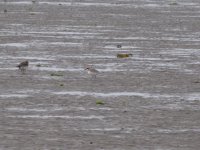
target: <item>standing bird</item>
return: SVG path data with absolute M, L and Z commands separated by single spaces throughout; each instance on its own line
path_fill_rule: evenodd
M 28 61 L 24 61 L 22 62 L 18 65 L 17 66 L 22 73 L 25 73 L 28 67 L 29 63 Z
M 100 72 L 92 67 L 88 67 L 84 69 L 87 70 L 88 74 L 92 76 L 92 78 L 96 78 L 96 75 Z

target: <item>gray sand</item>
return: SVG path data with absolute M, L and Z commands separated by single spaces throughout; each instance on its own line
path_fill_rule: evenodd
M 177 0 L 175 4 L 168 0 L 88 0 L 61 0 L 57 1 L 51 0 L 33 2 L 25 0 L 3 2 L 3 0 L 0 3 L 0 129 L 0 150 L 136 150 L 198 150 L 200 146 L 200 35 L 200 5 L 199 0 Z M 95 80 L 91 78 L 84 69 L 84 65 L 92 65 L 100 72 Z M 28 60 L 30 64 L 26 73 L 22 74 L 16 67 L 21 61 Z M 115 56 L 119 53 L 132 53 L 133 57 L 121 59 Z M 103 105 L 96 104 L 99 100 Z M 121 48 L 116 47 L 120 44 Z

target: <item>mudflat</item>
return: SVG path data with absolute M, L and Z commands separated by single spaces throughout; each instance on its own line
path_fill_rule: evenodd
M 78 0 L 48 0 L 42 1 L 36 0 L 30 1 L 26 0 L 12 1 L 0 1 L 0 129 L 0 150 L 118 150 L 198 150 L 200 146 L 200 37 L 200 5 L 199 0 L 183 0 L 179 1 L 161 0 Z M 95 79 L 91 78 L 84 69 L 86 65 L 91 65 L 99 71 Z M 24 74 L 16 66 L 25 60 L 29 60 L 29 68 Z M 117 54 L 133 54 L 126 58 L 117 58 Z

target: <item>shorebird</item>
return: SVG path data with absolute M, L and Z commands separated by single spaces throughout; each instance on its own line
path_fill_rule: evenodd
M 96 76 L 99 72 L 99 71 L 92 67 L 88 67 L 84 69 L 87 70 L 88 74 L 91 75 L 92 78 L 96 78 Z
M 21 70 L 22 73 L 23 71 L 23 73 L 27 70 L 29 63 L 28 61 L 24 61 L 22 62 L 18 65 L 16 66 L 20 69 L 18 70 Z

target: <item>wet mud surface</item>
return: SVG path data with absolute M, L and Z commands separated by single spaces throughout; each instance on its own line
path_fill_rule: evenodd
M 136 150 L 140 149 L 165 150 L 198 150 L 200 146 L 200 76 L 200 2 L 196 0 L 189 1 L 181 0 L 176 2 L 160 0 L 135 0 L 109 0 L 78 0 L 61 0 L 29 1 L 25 0 L 0 2 L 0 127 L 0 150 L 33 150 L 37 149 L 60 150 Z M 84 69 L 84 65 L 92 65 L 100 72 L 96 79 L 92 79 Z M 30 64 L 26 73 L 22 74 L 16 67 L 21 61 L 28 60 Z M 130 53 L 134 56 L 127 58 L 117 58 L 117 53 Z

